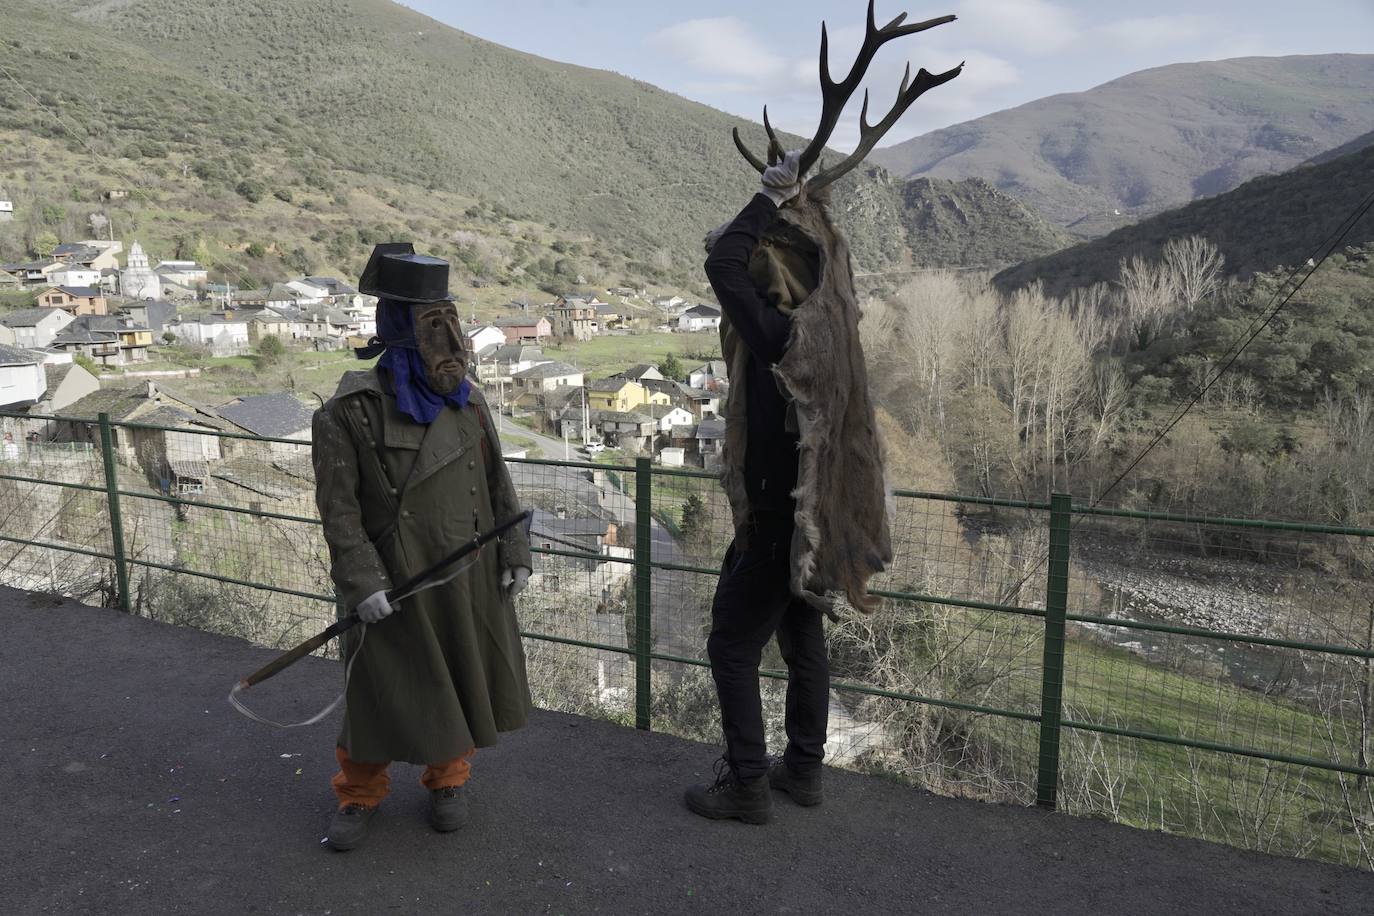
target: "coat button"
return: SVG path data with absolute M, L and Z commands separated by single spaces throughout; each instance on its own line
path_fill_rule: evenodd
M 469 461 L 467 466 L 469 470 L 470 470 L 474 469 L 475 465 L 475 461 Z
M 477 492 L 477 488 L 474 486 L 470 488 L 470 495 L 476 496 Z
M 393 486 L 390 490 L 391 495 L 395 496 L 398 495 L 398 489 L 394 487 Z
M 364 413 L 362 417 L 362 423 L 365 425 L 370 425 L 370 418 Z

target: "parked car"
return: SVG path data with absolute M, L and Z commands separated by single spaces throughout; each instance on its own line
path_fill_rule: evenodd
M 584 449 L 589 453 L 596 454 L 604 451 L 605 447 L 604 442 L 594 440 L 588 442 Z

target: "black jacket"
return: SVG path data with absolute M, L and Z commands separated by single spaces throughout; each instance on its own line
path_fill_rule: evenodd
M 789 519 L 795 505 L 791 495 L 796 485 L 798 470 L 798 433 L 786 431 L 787 403 L 770 368 L 785 355 L 791 327 L 790 318 L 766 304 L 752 283 L 748 269 L 750 257 L 762 233 L 776 215 L 777 207 L 765 196 L 759 193 L 748 203 L 713 246 L 704 268 L 722 309 L 748 349 L 746 392 L 747 439 L 745 462 L 745 487 L 751 506 L 756 512 L 785 513 Z

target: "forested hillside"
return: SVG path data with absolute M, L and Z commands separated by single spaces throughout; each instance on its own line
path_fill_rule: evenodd
M 1244 277 L 1282 265 L 1298 265 L 1339 226 L 1361 200 L 1374 191 L 1374 147 L 1367 148 L 1321 165 L 1300 167 L 1284 174 L 1257 178 L 1228 193 L 1201 200 L 1115 231 L 1101 239 L 1084 243 L 1003 271 L 994 280 L 1002 289 L 1013 289 L 1039 280 L 1054 294 L 1100 282 L 1118 280 L 1121 260 L 1135 256 L 1156 257 L 1168 240 L 1196 235 L 1210 239 L 1224 255 L 1227 274 Z M 1347 244 L 1359 245 L 1374 239 L 1374 216 L 1372 212 L 1352 228 Z

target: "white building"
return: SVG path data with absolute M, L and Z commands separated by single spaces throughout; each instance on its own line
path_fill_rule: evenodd
M 285 286 L 299 295 L 295 303 L 302 307 L 318 305 L 333 298 L 330 289 L 324 286 L 314 284 L 305 280 L 294 280 L 286 282 Z
M 698 305 L 686 310 L 678 320 L 677 326 L 679 331 L 694 332 L 717 329 L 720 325 L 721 319 L 721 309 L 706 305 Z
M 208 283 L 208 270 L 192 260 L 165 260 L 159 262 L 154 271 L 165 281 L 183 287 L 193 289 Z
M 58 286 L 99 288 L 101 284 L 101 271 L 75 265 L 69 265 L 52 273 L 51 277 L 53 284 Z
M 656 416 L 657 425 L 660 432 L 665 433 L 670 433 L 674 426 L 688 426 L 697 421 L 692 413 L 680 407 L 674 407 L 660 415 Z M 652 411 L 657 415 L 657 410 Z
M 135 239 L 128 254 L 126 267 L 121 273 L 120 287 L 124 298 L 138 300 L 162 298 L 162 287 L 160 277 L 149 267 L 149 260 L 140 243 Z
M 41 358 L 19 348 L 0 345 L 0 406 L 31 405 L 41 399 L 47 387 L 46 373 L 42 366 Z
M 727 365 L 723 360 L 713 360 L 694 369 L 688 374 L 688 387 L 695 389 L 709 389 L 713 387 L 713 383 L 721 383 L 728 382 Z
M 250 350 L 248 317 L 225 318 L 219 315 L 210 314 L 198 316 L 185 316 L 179 322 L 166 326 L 181 342 L 205 346 L 216 356 L 242 355 Z
M 500 329 L 489 325 L 482 325 L 465 330 L 465 336 L 468 343 L 468 350 L 472 353 L 479 353 L 491 346 L 503 346 L 506 341 L 505 333 Z

